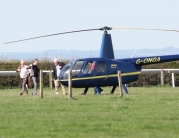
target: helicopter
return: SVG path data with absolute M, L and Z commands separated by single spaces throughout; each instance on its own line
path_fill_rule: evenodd
M 13 43 L 17 42 L 46 37 L 71 33 L 75 33 L 89 31 L 94 31 L 99 30 L 104 32 L 102 37 L 102 41 L 101 46 L 99 57 L 78 59 L 71 61 L 64 66 L 61 71 L 60 76 L 60 81 L 63 85 L 68 86 L 68 73 L 71 69 L 72 73 L 72 87 L 77 88 L 85 88 L 83 93 L 81 94 L 86 95 L 89 88 L 92 87 L 96 87 L 98 88 L 108 86 L 112 86 L 112 88 L 110 94 L 113 94 L 115 90 L 118 85 L 118 78 L 117 71 L 121 70 L 122 82 L 122 87 L 125 93 L 128 94 L 128 91 L 125 85 L 126 84 L 137 80 L 141 72 L 142 68 L 142 66 L 152 64 L 167 62 L 179 60 L 179 55 L 169 55 L 157 56 L 137 57 L 133 58 L 115 59 L 112 41 L 111 34 L 108 34 L 108 31 L 111 30 L 117 29 L 118 30 L 141 30 L 162 31 L 179 32 L 179 30 L 154 29 L 140 28 L 113 28 L 105 26 L 105 27 L 95 29 L 91 29 L 72 31 L 59 33 L 35 37 L 8 42 L 4 43 L 5 44 Z

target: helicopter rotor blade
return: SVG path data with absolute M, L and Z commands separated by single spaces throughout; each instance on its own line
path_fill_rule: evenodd
M 46 37 L 48 37 L 52 36 L 65 34 L 74 33 L 89 31 L 93 31 L 100 30 L 106 32 L 109 30 L 144 30 L 159 31 L 164 31 L 175 32 L 179 32 L 179 30 L 175 30 L 163 29 L 156 29 L 142 28 L 113 28 L 105 26 L 105 27 L 94 29 L 79 30 L 66 32 L 58 33 L 54 34 L 46 35 L 35 37 L 33 37 L 25 39 L 18 40 L 9 42 L 5 42 L 4 44 L 8 44 L 18 42 L 30 40 L 35 39 Z
M 5 42 L 4 44 L 8 44 L 17 42 L 30 40 L 35 39 L 46 37 L 48 37 L 52 36 L 65 34 L 74 33 L 82 32 L 89 31 L 102 30 L 105 28 L 99 28 L 97 29 L 93 29 L 79 30 L 66 32 L 58 33 L 54 34 L 46 35 L 35 37 L 24 39 L 13 41 L 9 42 Z
M 179 30 L 175 30 L 165 29 L 156 29 L 142 28 L 112 28 L 112 30 L 143 30 L 156 31 L 164 31 L 175 32 L 179 32 Z

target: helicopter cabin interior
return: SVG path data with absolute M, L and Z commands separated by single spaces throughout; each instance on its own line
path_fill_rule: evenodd
M 67 64 L 63 69 L 61 73 L 61 79 L 68 79 L 68 73 L 71 68 L 72 72 L 72 78 L 83 77 L 85 76 L 88 77 L 96 75 L 98 76 L 103 75 L 107 73 L 106 66 L 106 61 L 97 61 L 91 60 L 87 61 L 83 60 L 76 60 L 78 61 L 73 61 Z

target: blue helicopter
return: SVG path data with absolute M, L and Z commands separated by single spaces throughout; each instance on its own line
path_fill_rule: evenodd
M 121 71 L 122 81 L 122 86 L 125 93 L 128 94 L 128 91 L 125 85 L 126 84 L 137 80 L 141 72 L 142 66 L 152 64 L 167 62 L 179 60 L 179 55 L 173 55 L 157 56 L 143 57 L 131 58 L 119 59 L 115 59 L 114 54 L 111 36 L 108 32 L 110 30 L 114 29 L 123 30 L 121 29 L 130 30 L 143 30 L 164 31 L 179 32 L 178 30 L 155 29 L 137 28 L 115 28 L 107 27 L 108 26 L 100 28 L 94 29 L 81 30 L 66 32 L 42 36 L 19 40 L 5 43 L 6 44 L 11 43 L 28 40 L 45 37 L 64 34 L 81 32 L 88 31 L 92 31 L 99 30 L 104 31 L 104 33 L 102 37 L 102 42 L 99 57 L 97 58 L 90 58 L 78 59 L 70 62 L 65 65 L 62 69 L 60 75 L 60 80 L 63 85 L 68 86 L 68 73 L 70 69 L 72 72 L 72 87 L 77 88 L 85 88 L 84 92 L 81 94 L 85 95 L 90 87 L 98 88 L 98 92 L 103 90 L 99 87 L 112 86 L 112 89 L 110 93 L 113 94 L 115 90 L 118 85 L 118 80 L 117 71 L 119 70 Z

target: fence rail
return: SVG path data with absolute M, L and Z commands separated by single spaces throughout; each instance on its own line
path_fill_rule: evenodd
M 152 73 L 161 73 L 162 70 L 163 72 L 164 73 L 179 73 L 179 69 L 142 69 L 141 73 L 143 74 Z M 0 76 L 18 76 L 18 73 L 15 71 L 0 71 Z M 48 75 L 51 70 L 43 70 L 43 74 L 46 75 Z
M 142 69 L 141 73 L 161 73 L 162 70 L 163 72 L 164 73 L 179 73 L 179 69 Z
M 0 76 L 18 76 L 19 74 L 15 71 L 0 71 Z M 43 73 L 44 75 L 48 75 L 50 71 L 51 70 L 43 70 Z

